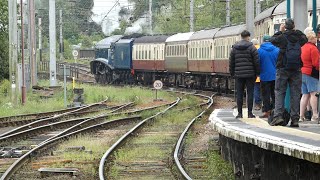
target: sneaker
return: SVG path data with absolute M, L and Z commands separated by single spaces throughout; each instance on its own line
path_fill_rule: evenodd
M 299 123 L 301 121 L 303 121 L 301 122 L 306 121 L 305 117 L 300 117 L 299 119 Z
M 284 123 L 284 119 L 283 121 L 282 117 L 274 117 L 272 121 L 270 123 L 271 126 L 276 126 L 285 124 Z
M 261 104 L 256 104 L 254 109 L 257 110 L 261 110 Z
M 236 117 L 237 119 L 242 118 L 243 118 L 243 116 L 240 112 Z
M 256 118 L 256 116 L 254 114 L 250 113 L 248 113 L 248 118 Z
M 311 119 L 311 121 L 318 122 L 319 120 L 319 118 L 318 117 L 314 117 L 314 115 Z
M 291 120 L 290 128 L 291 127 L 299 127 L 299 123 L 300 122 L 296 121 Z

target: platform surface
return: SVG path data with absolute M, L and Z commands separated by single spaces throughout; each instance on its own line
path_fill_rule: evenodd
M 315 122 L 300 122 L 300 128 L 295 128 L 279 126 L 270 126 L 267 121 L 267 119 L 255 118 L 249 119 L 247 118 L 246 110 L 244 110 L 244 118 L 239 119 L 235 119 L 236 111 L 232 109 L 216 109 L 211 115 L 209 119 L 215 130 L 224 136 L 243 142 L 252 144 L 264 149 L 269 150 L 316 163 L 320 163 L 320 125 Z M 259 116 L 259 111 L 254 113 Z

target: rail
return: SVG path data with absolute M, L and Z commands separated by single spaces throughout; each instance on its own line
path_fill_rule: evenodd
M 33 127 L 37 125 L 45 123 L 56 120 L 57 119 L 70 114 L 83 111 L 84 110 L 88 109 L 92 107 L 97 106 L 106 102 L 108 100 L 105 100 L 98 103 L 95 103 L 87 106 L 81 107 L 83 108 L 75 109 L 75 110 L 63 113 L 56 116 L 46 118 L 37 120 L 36 121 L 19 127 L 7 132 L 0 135 L 0 138 L 2 138 L 11 134 L 12 134 L 23 131 L 30 128 L 31 127 Z
M 0 179 L 1 180 L 9 180 L 14 173 L 25 163 L 35 155 L 37 151 L 39 151 L 43 148 L 50 145 L 55 143 L 59 141 L 59 140 L 68 139 L 73 136 L 81 133 L 90 132 L 94 130 L 98 130 L 98 129 L 107 127 L 114 126 L 120 123 L 128 123 L 133 121 L 131 120 L 138 120 L 142 118 L 139 116 L 135 116 L 133 117 L 129 117 L 117 119 L 115 120 L 102 123 L 88 127 L 70 133 L 56 138 L 41 144 L 35 148 L 31 150 L 25 154 L 13 163 L 5 172 Z
M 148 121 L 155 118 L 156 117 L 165 113 L 169 110 L 174 107 L 179 103 L 181 99 L 179 98 L 178 98 L 175 103 L 174 103 L 170 106 L 164 110 L 150 117 L 145 119 L 139 123 L 134 127 L 131 129 L 124 135 L 115 143 L 109 148 L 103 156 L 100 161 L 99 168 L 99 176 L 100 180 L 104 180 L 104 167 L 106 160 L 110 155 L 119 145 L 122 142 L 126 139 L 134 132 L 138 130 L 143 125 Z
M 213 96 L 215 96 L 215 94 L 211 96 L 212 97 L 201 95 L 197 95 L 200 96 L 208 98 L 208 102 L 205 104 L 209 104 L 208 105 L 204 111 L 203 111 L 190 121 L 190 122 L 185 129 L 181 134 L 177 142 L 174 152 L 174 159 L 175 163 L 178 168 L 180 173 L 182 174 L 185 179 L 192 180 L 192 179 L 185 170 L 181 164 L 179 158 L 180 153 L 181 155 L 181 148 L 183 144 L 183 140 L 184 141 L 187 134 L 187 133 L 196 120 L 200 118 L 213 104 Z

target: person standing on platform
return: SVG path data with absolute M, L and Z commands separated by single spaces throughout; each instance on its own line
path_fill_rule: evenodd
M 295 29 L 295 25 L 293 19 L 289 18 L 285 20 L 285 25 L 281 24 L 280 31 L 275 34 L 271 39 L 271 43 L 280 48 L 280 52 L 277 61 L 276 70 L 275 93 L 275 108 L 273 118 L 270 124 L 271 126 L 280 125 L 287 125 L 283 117 L 284 113 L 284 101 L 288 82 L 290 87 L 290 111 L 291 127 L 299 127 L 299 121 L 300 101 L 302 77 L 301 72 L 301 68 L 302 64 L 301 59 L 301 47 L 308 41 L 305 35 L 300 31 Z
M 314 121 L 318 121 L 317 99 L 316 94 L 318 92 L 319 74 L 319 53 L 318 49 L 316 45 L 317 39 L 316 34 L 312 31 L 307 33 L 308 43 L 307 43 L 302 47 L 302 51 L 301 58 L 303 63 L 303 67 L 301 68 L 302 74 L 302 86 L 301 90 L 303 95 L 302 96 L 300 103 L 300 120 L 303 121 L 305 120 L 304 114 L 310 99 L 310 103 L 312 108 L 312 116 L 311 120 Z
M 276 69 L 276 65 L 278 56 L 280 50 L 270 42 L 270 36 L 266 35 L 263 38 L 263 42 L 264 42 L 260 47 L 258 51 L 260 63 L 260 72 L 261 88 L 263 104 L 262 110 L 263 114 L 262 118 L 269 118 L 271 111 L 273 108 L 272 104 L 274 104 L 275 100 L 275 92 L 274 94 L 275 89 Z M 271 104 L 270 99 L 272 99 L 272 103 Z
M 235 118 L 242 118 L 243 116 L 242 110 L 243 102 L 244 90 L 246 86 L 247 92 L 247 100 L 248 114 L 248 118 L 255 118 L 255 116 L 252 112 L 253 104 L 253 97 L 254 85 L 256 78 L 260 73 L 259 59 L 257 50 L 250 41 L 250 31 L 244 30 L 241 34 L 242 40 L 233 45 L 230 55 L 229 60 L 229 68 L 231 76 L 235 78 L 236 82 L 237 98 L 237 102 L 238 114 Z
M 320 24 L 318 24 L 316 29 L 317 31 L 317 47 L 320 52 Z
M 261 98 L 261 92 L 260 83 L 260 79 L 259 75 L 256 79 L 254 87 L 254 98 L 255 110 L 261 110 L 261 103 L 262 105 Z M 251 41 L 256 48 L 258 50 L 260 47 L 259 43 L 257 39 L 252 39 Z

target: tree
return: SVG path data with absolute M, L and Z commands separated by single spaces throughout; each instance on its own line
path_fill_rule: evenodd
M 63 12 L 63 34 L 65 39 L 78 39 L 81 34 L 85 34 L 90 35 L 98 33 L 103 34 L 102 31 L 101 26 L 93 21 L 90 17 L 93 15 L 92 10 L 94 4 L 94 0 L 78 0 L 74 1 L 56 0 L 56 16 L 57 32 L 59 32 L 59 10 L 61 9 Z M 45 0 L 37 0 L 38 17 L 42 17 L 43 31 L 43 35 L 48 37 L 49 33 L 49 14 L 48 16 L 49 5 L 48 0 L 44 1 Z
M 0 1 L 0 12 L 1 10 L 0 17 L 0 42 L 1 40 L 0 47 L 0 62 L 1 66 L 0 67 L 0 81 L 4 79 L 8 79 L 9 77 L 9 46 L 8 37 L 9 39 L 8 32 L 8 1 Z

